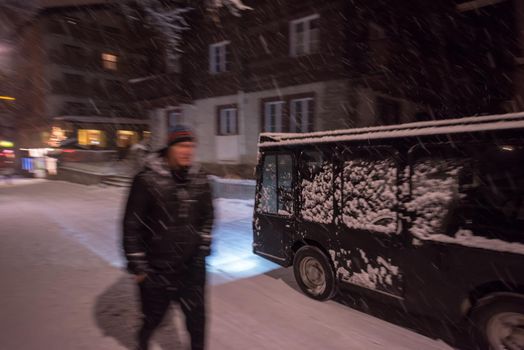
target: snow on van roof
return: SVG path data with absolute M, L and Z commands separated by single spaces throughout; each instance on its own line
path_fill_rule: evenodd
M 524 128 L 524 112 L 485 116 L 478 116 L 462 118 L 423 122 L 418 122 L 394 125 L 338 130 L 313 132 L 311 133 L 264 133 L 260 134 L 260 138 L 259 147 L 264 147 L 280 145 L 288 145 L 360 140 L 422 136 L 429 135 L 448 134 L 520 128 Z

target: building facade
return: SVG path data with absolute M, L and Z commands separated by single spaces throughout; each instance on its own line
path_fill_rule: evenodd
M 304 132 L 401 123 L 422 120 L 511 111 L 516 84 L 505 79 L 514 75 L 515 34 L 513 9 L 518 1 L 434 1 L 418 0 L 394 5 L 385 1 L 331 1 L 327 2 L 263 0 L 246 3 L 255 9 L 236 17 L 224 10 L 218 22 L 203 9 L 196 9 L 189 18 L 191 29 L 185 33 L 181 73 L 175 81 L 183 95 L 173 93 L 171 100 L 163 96 L 164 103 L 152 97 L 157 104 L 148 107 L 155 126 L 156 145 L 161 146 L 170 125 L 182 122 L 190 124 L 196 129 L 199 139 L 198 159 L 215 173 L 251 176 L 255 160 L 259 132 Z
M 119 147 L 142 138 L 145 130 L 151 132 L 153 149 L 164 146 L 168 128 L 180 123 L 190 124 L 199 138 L 198 159 L 213 173 L 230 176 L 251 176 L 256 159 L 258 136 L 261 132 L 306 132 L 402 123 L 413 121 L 522 110 L 524 93 L 522 52 L 524 39 L 522 2 L 517 0 L 489 0 L 397 1 L 335 0 L 327 2 L 307 0 L 244 0 L 253 10 L 245 10 L 239 18 L 222 8 L 214 18 L 201 6 L 186 14 L 190 29 L 183 33 L 181 46 L 184 52 L 179 61 L 167 61 L 164 32 L 144 27 L 143 21 L 123 13 L 119 7 L 93 1 L 83 6 L 50 6 L 39 14 L 38 19 L 23 29 L 19 71 L 24 77 L 19 100 L 20 128 L 28 141 L 39 131 L 42 141 L 55 141 L 67 134 L 74 134 L 80 143 L 102 148 Z
M 20 85 L 17 101 L 17 115 L 18 143 L 23 147 L 35 147 L 56 146 L 66 138 L 73 138 L 81 147 L 100 149 L 125 148 L 143 138 L 149 131 L 149 120 L 129 102 L 135 99 L 127 86 L 130 77 L 147 75 L 148 57 L 143 47 L 144 37 L 141 26 L 127 20 L 114 6 L 92 3 L 84 6 L 61 5 L 44 7 L 34 18 L 21 28 L 18 50 L 19 61 L 16 67 Z
M 217 174 L 252 176 L 256 156 L 259 132 L 306 132 L 412 121 L 414 114 L 425 107 L 401 94 L 378 90 L 363 82 L 362 76 L 356 76 L 354 66 L 358 63 L 349 61 L 353 47 L 347 44 L 351 30 L 347 16 L 352 12 L 347 1 L 321 3 L 310 1 L 258 1 L 252 13 L 246 12 L 239 18 L 223 12 L 219 25 L 203 11 L 195 11 L 191 18 L 191 29 L 185 36 L 185 51 L 182 61 L 181 85 L 190 92 L 190 102 L 177 103 L 176 99 L 166 106 L 151 111 L 156 123 L 164 128 L 156 133 L 160 144 L 166 128 L 179 122 L 191 124 L 195 128 L 199 140 L 198 159 Z M 375 49 L 379 50 L 385 39 L 379 26 L 373 34 Z
M 13 96 L 9 95 L 12 93 L 12 89 L 9 76 L 5 75 L 0 72 L 0 141 L 4 140 L 8 140 L 13 143 L 15 132 L 15 128 L 14 105 L 16 102 Z

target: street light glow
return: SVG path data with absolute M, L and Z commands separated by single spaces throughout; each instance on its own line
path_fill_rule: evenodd
M 6 96 L 0 95 L 0 100 L 6 100 L 13 101 L 17 99 L 15 98 L 10 96 Z

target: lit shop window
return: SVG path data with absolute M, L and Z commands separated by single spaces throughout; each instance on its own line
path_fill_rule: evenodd
M 86 146 L 93 146 L 106 147 L 106 139 L 105 132 L 99 130 L 95 130 L 80 129 L 78 132 L 78 144 Z
M 113 54 L 107 53 L 102 53 L 101 58 L 102 56 L 102 65 L 104 69 L 111 70 L 117 70 L 118 58 L 118 56 Z
M 52 129 L 51 134 L 49 138 L 48 145 L 51 147 L 59 147 L 60 143 L 66 139 L 66 131 L 63 129 L 59 127 L 52 127 Z
M 139 138 L 139 137 L 138 133 L 134 131 L 124 130 L 118 130 L 117 133 L 117 147 L 125 148 L 130 146 L 138 142 Z

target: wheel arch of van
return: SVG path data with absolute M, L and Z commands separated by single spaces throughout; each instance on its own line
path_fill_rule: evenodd
M 509 296 L 518 297 L 524 299 L 524 285 L 520 284 L 510 285 L 499 280 L 495 280 L 481 284 L 475 287 L 470 291 L 468 296 L 464 300 L 461 311 L 463 316 L 469 316 L 474 309 L 488 302 L 494 298 Z

